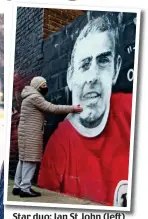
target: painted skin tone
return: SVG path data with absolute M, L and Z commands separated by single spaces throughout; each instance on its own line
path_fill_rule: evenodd
M 71 114 L 67 117 L 74 127 L 78 130 L 81 135 L 88 137 L 93 137 L 99 135 L 103 130 L 107 122 L 110 106 L 110 99 L 112 90 L 112 86 L 116 83 L 120 69 L 121 65 L 121 57 L 118 55 L 115 61 L 115 38 L 113 32 L 106 31 L 102 32 L 98 31 L 90 32 L 86 37 L 79 41 L 76 47 L 74 58 L 74 71 L 72 75 L 68 75 L 67 80 L 68 85 L 72 93 L 72 101 L 74 105 L 81 104 L 83 108 L 83 112 L 78 115 L 71 115 Z

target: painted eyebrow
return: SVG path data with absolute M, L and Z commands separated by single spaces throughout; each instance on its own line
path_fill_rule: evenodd
M 108 51 L 100 54 L 96 57 L 97 59 L 100 58 L 109 56 L 113 56 L 111 51 Z
M 109 56 L 113 56 L 111 51 L 108 51 L 100 54 L 96 57 L 97 59 L 100 58 Z M 80 61 L 80 63 L 87 61 L 85 60 L 91 61 L 93 57 L 92 56 L 88 56 L 90 57 L 85 58 Z
M 88 56 L 90 57 L 87 57 L 81 60 L 80 63 L 84 62 L 88 60 L 90 62 L 91 61 L 93 57 L 92 56 Z

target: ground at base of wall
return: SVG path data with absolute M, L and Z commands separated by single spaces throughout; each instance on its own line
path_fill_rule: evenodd
M 25 202 L 48 203 L 66 204 L 70 204 L 87 205 L 96 205 L 96 203 L 91 202 L 87 200 L 80 199 L 73 197 L 68 196 L 54 192 L 47 190 L 43 189 L 33 186 L 32 188 L 36 191 L 41 192 L 42 196 L 41 197 L 31 198 L 21 198 L 18 196 L 13 196 L 12 193 L 13 185 L 13 181 L 11 180 L 9 180 L 8 191 L 8 201 Z

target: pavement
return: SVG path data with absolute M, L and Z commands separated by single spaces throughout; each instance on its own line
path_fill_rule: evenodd
M 41 192 L 42 196 L 41 197 L 31 198 L 21 198 L 18 196 L 13 196 L 12 194 L 13 184 L 13 180 L 9 180 L 8 187 L 8 197 L 7 201 L 27 202 L 42 203 L 48 203 L 65 204 L 70 204 L 87 205 L 98 205 L 98 204 L 87 200 L 81 199 L 80 199 L 73 197 L 65 195 L 55 192 L 43 189 L 42 189 L 38 187 L 33 186 L 32 188 L 37 191 Z
M 8 185 L 8 196 L 7 201 L 25 202 L 42 203 L 48 203 L 65 204 L 69 204 L 86 205 L 98 205 L 98 203 L 95 203 L 88 200 L 80 199 L 79 199 L 75 197 L 70 196 L 55 192 L 39 188 L 40 187 L 33 186 L 32 188 L 36 191 L 41 192 L 42 196 L 41 197 L 31 198 L 21 198 L 18 196 L 14 196 L 12 195 L 13 183 L 14 185 L 13 180 L 9 180 Z M 3 130 L 4 125 L 3 110 L 0 110 L 0 129 L 1 137 L 3 136 L 4 128 Z

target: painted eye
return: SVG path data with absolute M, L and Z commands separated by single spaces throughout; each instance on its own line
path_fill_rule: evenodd
M 98 60 L 98 64 L 106 64 L 110 62 L 108 58 L 106 57 L 100 57 Z
M 84 70 L 87 70 L 89 68 L 90 64 L 89 62 L 85 63 L 80 67 Z

